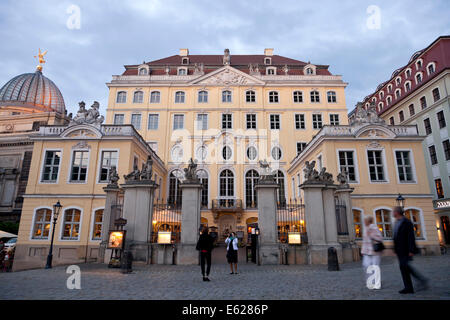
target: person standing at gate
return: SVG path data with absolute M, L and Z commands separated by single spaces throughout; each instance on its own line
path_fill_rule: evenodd
M 197 243 L 196 249 L 200 251 L 201 273 L 202 271 L 203 281 L 210 281 L 209 276 L 211 268 L 211 253 L 213 249 L 214 244 L 214 240 L 208 231 L 208 227 L 204 227 Z M 206 271 L 205 268 L 205 263 L 206 265 Z
M 237 270 L 238 256 L 238 240 L 235 233 L 233 231 L 229 236 L 225 241 L 225 242 L 227 246 L 227 260 L 230 265 L 231 273 L 229 274 L 238 274 Z M 234 265 L 234 271 L 233 268 L 233 263 Z
M 381 243 L 383 239 L 381 232 L 378 228 L 374 223 L 374 218 L 371 216 L 366 216 L 364 220 L 364 225 L 363 238 L 361 252 L 363 256 L 362 263 L 364 270 L 366 274 L 366 283 L 369 275 L 367 273 L 367 271 L 369 266 L 374 265 L 379 267 L 381 258 L 381 251 L 376 251 L 376 243 Z M 374 289 L 378 289 L 381 287 L 374 287 Z
M 395 207 L 393 213 L 396 223 L 394 229 L 394 249 L 399 261 L 400 270 L 404 284 L 404 288 L 398 292 L 402 294 L 414 293 L 411 275 L 420 281 L 423 289 L 428 288 L 428 280 L 415 270 L 410 263 L 412 260 L 413 256 L 419 252 L 415 240 L 414 228 L 412 222 L 404 216 L 403 208 L 399 207 Z

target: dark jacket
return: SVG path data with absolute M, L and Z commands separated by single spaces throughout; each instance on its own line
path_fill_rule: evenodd
M 414 254 L 418 253 L 418 249 L 416 245 L 415 238 L 414 229 L 413 225 L 411 221 L 405 217 L 401 220 L 396 223 L 401 223 L 394 233 L 394 249 L 396 254 L 401 257 L 409 256 L 409 252 Z
M 209 234 L 201 234 L 197 243 L 196 249 L 199 250 L 205 250 L 209 252 L 211 252 L 213 248 L 213 244 L 214 240 Z

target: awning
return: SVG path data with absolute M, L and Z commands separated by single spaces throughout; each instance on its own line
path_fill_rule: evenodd
M 10 238 L 17 237 L 17 235 L 3 231 L 0 230 L 0 238 Z

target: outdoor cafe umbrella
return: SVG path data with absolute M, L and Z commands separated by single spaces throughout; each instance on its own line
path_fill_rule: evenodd
M 0 230 L 0 238 L 10 238 L 17 237 L 17 235 L 3 231 Z

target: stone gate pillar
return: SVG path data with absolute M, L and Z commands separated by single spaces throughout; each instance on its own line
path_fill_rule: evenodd
M 108 184 L 108 186 L 102 189 L 105 191 L 106 195 L 105 205 L 103 213 L 102 228 L 102 236 L 101 243 L 99 248 L 98 261 L 108 263 L 111 255 L 111 251 L 107 247 L 109 232 L 111 230 L 114 228 L 114 220 L 118 217 L 114 217 L 114 213 L 112 207 L 118 203 L 118 198 L 120 191 L 120 189 L 117 184 Z
M 258 206 L 258 227 L 260 232 L 259 241 L 259 260 L 261 265 L 266 264 L 276 265 L 280 263 L 279 258 L 278 229 L 277 231 L 277 191 L 278 185 L 275 181 L 272 175 L 262 175 L 255 187 L 257 192 Z

